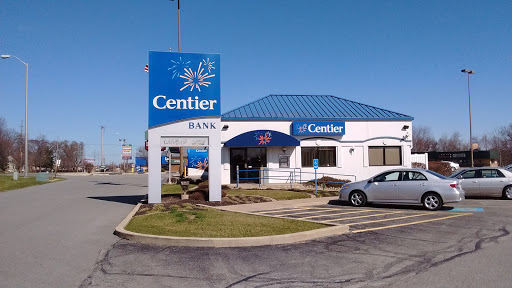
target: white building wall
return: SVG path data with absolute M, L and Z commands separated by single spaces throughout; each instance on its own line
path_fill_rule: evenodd
M 341 179 L 347 179 L 352 181 L 365 179 L 386 170 L 403 167 L 411 167 L 410 156 L 412 147 L 411 136 L 412 121 L 345 121 L 345 135 L 337 136 L 292 136 L 300 140 L 301 147 L 329 146 L 336 147 L 336 165 L 332 167 L 321 167 L 317 170 L 318 178 L 325 174 L 335 174 L 329 176 Z M 302 172 L 302 180 L 306 181 L 314 178 L 314 169 L 310 167 L 301 167 L 301 152 L 300 147 L 285 147 L 287 151 L 283 151 L 283 147 L 267 147 L 267 168 L 281 170 L 286 172 L 270 171 L 270 177 L 278 175 L 280 179 L 269 179 L 269 183 L 287 182 L 280 178 L 294 168 L 299 168 Z M 228 125 L 228 129 L 221 132 L 221 140 L 223 144 L 232 138 L 249 131 L 258 130 L 269 130 L 278 131 L 290 135 L 292 121 L 223 121 L 221 126 Z M 368 146 L 400 146 L 402 151 L 402 166 L 369 166 L 368 151 Z M 222 147 L 222 184 L 230 184 L 230 156 L 229 147 Z M 279 169 L 278 156 L 285 154 L 290 155 L 290 169 Z M 409 127 L 404 129 L 404 125 Z

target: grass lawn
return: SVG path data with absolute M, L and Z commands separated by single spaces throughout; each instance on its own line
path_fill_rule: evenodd
M 276 200 L 289 200 L 306 198 L 310 198 L 309 194 L 305 192 L 298 192 L 279 190 L 252 190 L 234 189 L 229 190 L 225 190 L 227 195 L 257 195 L 272 198 Z
M 180 185 L 176 184 L 165 184 L 163 185 L 162 186 L 162 190 L 161 188 L 162 195 L 178 194 L 182 194 L 183 192 L 183 191 Z M 198 185 L 191 184 L 190 186 L 189 184 L 189 190 Z
M 50 178 L 50 182 L 40 182 L 36 181 L 36 177 L 29 177 L 25 178 L 22 176 L 18 176 L 18 181 L 14 181 L 12 176 L 2 176 L 4 175 L 0 176 L 0 192 L 24 188 L 27 187 L 36 185 L 40 185 L 57 181 L 60 181 L 64 179 L 62 178 L 56 178 L 54 179 Z
M 125 229 L 129 231 L 146 234 L 168 236 L 191 237 L 226 238 L 249 237 L 253 237 L 285 234 L 299 232 L 328 227 L 327 225 L 316 223 L 287 219 L 283 219 L 216 210 L 216 209 L 189 206 L 184 208 L 174 208 L 167 212 L 159 212 L 147 215 L 137 216 L 132 219 Z

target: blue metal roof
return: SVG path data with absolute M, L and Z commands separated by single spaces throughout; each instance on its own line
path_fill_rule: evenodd
M 322 120 L 393 120 L 403 120 L 412 121 L 414 117 L 380 108 L 329 95 L 269 95 L 260 99 L 230 111 L 222 115 L 222 121 L 236 121 L 253 120 L 264 121 L 287 120 L 309 119 Z

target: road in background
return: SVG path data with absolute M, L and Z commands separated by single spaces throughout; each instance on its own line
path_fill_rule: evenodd
M 120 239 L 113 235 L 114 228 L 119 224 L 147 192 L 147 175 L 107 175 L 103 176 L 67 176 L 65 181 L 53 183 L 0 193 L 0 287 L 78 287 L 91 272 L 102 250 L 107 251 Z

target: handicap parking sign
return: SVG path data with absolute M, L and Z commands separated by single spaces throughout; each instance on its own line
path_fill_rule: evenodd
M 313 159 L 313 165 L 314 169 L 318 169 L 318 159 Z

